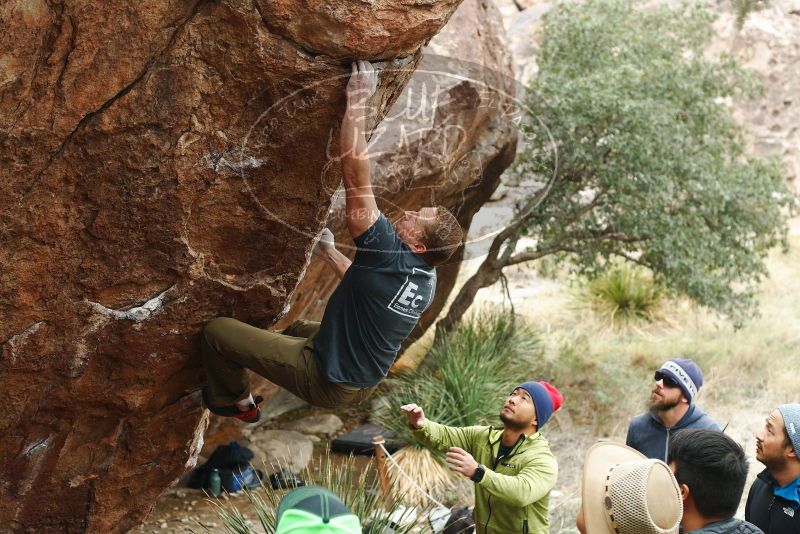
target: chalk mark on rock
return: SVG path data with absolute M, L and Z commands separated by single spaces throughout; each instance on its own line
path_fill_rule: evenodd
M 158 295 L 148 300 L 141 305 L 125 310 L 117 310 L 109 308 L 99 303 L 86 300 L 84 302 L 90 305 L 97 311 L 102 314 L 113 318 L 117 320 L 130 320 L 138 323 L 148 319 L 163 307 L 164 299 L 167 293 L 171 291 L 175 286 L 173 286 L 165 290 Z

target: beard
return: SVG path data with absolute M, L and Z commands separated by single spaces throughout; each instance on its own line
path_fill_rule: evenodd
M 681 399 L 679 398 L 672 401 L 651 401 L 650 411 L 654 413 L 659 412 L 663 412 L 671 409 L 675 407 L 679 404 Z
M 499 418 L 506 428 L 516 431 L 522 431 L 528 428 L 529 424 L 523 424 L 502 413 L 499 414 Z
M 775 455 L 772 457 L 764 457 L 763 449 L 761 449 L 761 452 L 757 452 L 756 457 L 757 460 L 767 467 L 770 472 L 778 472 L 783 471 L 786 467 L 788 463 L 787 459 L 781 455 Z

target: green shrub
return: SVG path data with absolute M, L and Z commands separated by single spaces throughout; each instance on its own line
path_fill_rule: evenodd
M 434 346 L 427 356 L 422 368 L 416 371 L 408 372 L 386 381 L 388 389 L 384 396 L 385 403 L 373 414 L 377 422 L 412 443 L 413 439 L 399 408 L 402 404 L 415 403 L 423 407 L 427 418 L 443 424 L 455 426 L 495 423 L 505 395 L 517 384 L 532 378 L 532 363 L 543 354 L 538 335 L 507 312 L 489 309 L 478 313 L 460 324 L 456 330 L 441 343 Z
M 653 321 L 658 318 L 663 299 L 662 290 L 654 279 L 651 273 L 641 268 L 634 268 L 627 264 L 623 264 L 608 269 L 598 277 L 588 282 L 585 290 L 585 294 L 593 310 L 600 314 L 609 325 L 619 325 L 638 320 Z

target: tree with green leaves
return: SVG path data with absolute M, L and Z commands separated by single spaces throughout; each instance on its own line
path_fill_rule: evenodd
M 797 201 L 789 191 L 780 160 L 749 155 L 743 129 L 732 118 L 732 101 L 759 95 L 758 82 L 728 56 L 710 59 L 703 53 L 711 36 L 713 15 L 703 6 L 685 4 L 677 8 L 647 5 L 638 0 L 589 0 L 579 3 L 563 2 L 545 17 L 537 73 L 528 89 L 525 104 L 527 119 L 521 127 L 525 141 L 513 169 L 517 179 L 540 184 L 516 204 L 514 220 L 494 238 L 485 260 L 456 296 L 446 316 L 436 325 L 439 340 L 453 329 L 473 301 L 478 290 L 501 280 L 503 269 L 549 256 L 582 275 L 597 276 L 611 261 L 619 258 L 649 268 L 662 286 L 741 322 L 755 312 L 755 290 L 766 273 L 765 257 L 770 249 L 786 241 L 787 220 Z

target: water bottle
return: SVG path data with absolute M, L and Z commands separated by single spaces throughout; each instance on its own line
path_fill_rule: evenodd
M 209 490 L 212 496 L 216 497 L 220 495 L 221 491 L 221 479 L 219 471 L 217 468 L 213 468 L 209 476 Z

